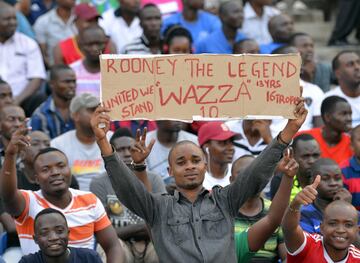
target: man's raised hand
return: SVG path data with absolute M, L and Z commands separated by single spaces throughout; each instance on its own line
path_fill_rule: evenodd
M 99 105 L 96 109 L 92 115 L 91 120 L 91 126 L 94 133 L 97 141 L 99 141 L 105 138 L 106 138 L 106 133 L 109 131 L 110 127 L 110 122 L 111 122 L 110 118 L 108 114 L 111 110 L 107 108 L 100 105 Z
M 17 154 L 26 147 L 30 146 L 30 137 L 26 134 L 28 134 L 29 128 L 24 124 L 19 127 L 12 135 L 11 139 L 6 149 L 5 153 L 8 155 L 15 155 Z
M 296 209 L 300 207 L 302 205 L 307 205 L 313 203 L 314 199 L 315 200 L 318 193 L 317 190 L 316 190 L 321 180 L 321 176 L 319 175 L 317 175 L 314 181 L 311 185 L 306 186 L 302 191 L 298 193 L 292 202 L 291 205 L 296 207 Z
M 131 150 L 131 155 L 134 163 L 138 164 L 143 163 L 150 153 L 155 142 L 153 138 L 150 142 L 148 146 L 145 145 L 147 130 L 145 126 L 142 136 L 140 129 L 137 129 L 135 141 L 135 143 Z
M 291 177 L 293 178 L 296 174 L 299 166 L 297 162 L 293 157 L 293 149 L 290 147 L 289 147 L 285 149 L 283 158 L 280 161 L 277 167 L 277 171 L 284 173 L 286 176 Z

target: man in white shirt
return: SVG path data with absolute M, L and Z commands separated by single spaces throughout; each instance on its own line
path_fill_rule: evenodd
M 84 93 L 73 98 L 70 105 L 70 110 L 75 126 L 75 130 L 67 132 L 55 138 L 51 142 L 51 146 L 56 148 L 64 152 L 68 159 L 72 174 L 78 181 L 81 190 L 85 191 L 89 190 L 90 183 L 93 178 L 105 172 L 104 166 L 99 147 L 96 145 L 95 136 L 92 129 L 91 130 L 90 121 L 91 115 L 99 104 L 99 99 L 91 94 Z M 108 133 L 109 139 L 113 133 Z
M 336 95 L 346 99 L 351 106 L 352 110 L 352 126 L 354 127 L 360 124 L 360 58 L 358 54 L 353 51 L 342 51 L 337 54 L 333 60 L 332 64 L 333 70 L 335 74 L 339 84 L 336 88 L 325 93 L 325 97 Z
M 20 104 L 22 103 L 32 95 L 34 95 L 39 88 L 42 82 L 46 77 L 42 56 L 39 48 L 36 42 L 23 34 L 16 31 L 17 24 L 15 8 L 3 2 L 0 2 L 0 78 L 7 82 L 10 86 L 14 97 L 15 103 Z
M 140 0 L 119 0 L 121 7 L 115 10 L 110 9 L 103 14 L 103 19 L 99 21 L 99 25 L 104 29 L 106 34 L 110 37 L 115 44 L 117 48 L 117 53 L 124 53 L 125 46 L 132 42 L 141 36 L 143 32 L 142 28 L 140 25 L 140 20 L 138 17 L 138 13 L 140 9 Z
M 205 154 L 207 158 L 207 166 L 208 170 L 205 174 L 205 177 L 203 183 L 203 187 L 208 190 L 211 190 L 215 185 L 219 185 L 224 187 L 230 183 L 231 170 L 231 166 L 235 150 L 234 148 L 233 141 L 240 138 L 239 134 L 233 132 L 222 122 L 209 122 L 201 126 L 198 133 L 198 137 L 199 143 Z
M 249 0 L 244 6 L 244 20 L 241 31 L 248 37 L 256 40 L 258 44 L 265 44 L 269 43 L 273 41 L 268 29 L 268 23 L 271 17 L 280 14 L 279 10 L 275 8 L 270 6 L 273 1 L 271 0 Z

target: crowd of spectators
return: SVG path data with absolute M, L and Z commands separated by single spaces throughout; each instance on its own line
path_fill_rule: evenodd
M 0 220 L 2 227 L 0 238 L 0 262 L 113 262 L 136 263 L 182 262 L 360 262 L 360 55 L 349 47 L 348 35 L 356 28 L 355 39 L 360 40 L 360 0 L 339 0 L 338 15 L 333 32 L 329 32 L 329 46 L 348 46 L 329 61 L 318 60 L 313 36 L 306 32 L 297 32 L 292 12 L 284 12 L 280 5 L 303 7 L 301 1 L 245 0 L 175 0 L 147 1 L 131 0 L 80 2 L 73 0 L 0 0 Z M 201 54 L 280 54 L 299 53 L 302 60 L 299 85 L 303 91 L 294 111 L 295 119 L 252 119 L 185 123 L 173 120 L 122 120 L 110 121 L 107 108 L 100 106 L 100 54 Z

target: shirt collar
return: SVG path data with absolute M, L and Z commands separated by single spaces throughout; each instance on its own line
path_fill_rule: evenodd
M 349 255 L 349 251 L 348 251 L 346 256 L 343 260 L 339 261 L 333 261 L 327 252 L 325 247 L 324 244 L 323 236 L 321 236 L 321 238 L 322 242 L 321 242 L 323 247 L 324 255 L 325 260 L 329 263 L 346 263 L 348 259 Z
M 63 25 L 69 25 L 73 24 L 73 23 L 75 19 L 75 14 L 74 16 L 73 12 L 69 18 L 69 19 L 66 23 L 61 19 L 57 13 L 57 8 L 53 8 L 52 10 L 48 11 L 50 18 L 51 21 L 59 23 Z
M 175 190 L 174 193 L 174 197 L 177 202 L 181 201 L 180 200 L 180 198 L 185 198 L 183 194 L 177 190 Z M 199 193 L 198 195 L 198 199 L 201 196 L 203 196 L 207 194 L 208 193 L 210 192 L 203 187 Z

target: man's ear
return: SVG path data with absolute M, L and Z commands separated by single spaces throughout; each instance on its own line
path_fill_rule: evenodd
M 173 177 L 172 170 L 170 166 L 170 164 L 167 168 L 168 173 L 170 177 Z
M 33 238 L 36 244 L 38 244 L 37 238 L 35 234 L 34 233 Z

